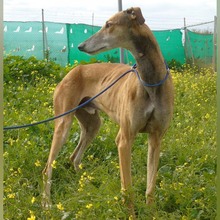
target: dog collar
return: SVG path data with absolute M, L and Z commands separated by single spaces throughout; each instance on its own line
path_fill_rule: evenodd
M 143 86 L 148 87 L 152 87 L 161 86 L 167 79 L 169 75 L 170 71 L 168 66 L 166 62 L 167 61 L 163 61 L 165 62 L 167 72 L 164 78 L 165 79 L 163 79 L 157 83 L 153 84 L 149 84 L 147 83 L 143 80 L 141 78 L 137 70 L 137 66 L 135 63 L 132 67 L 132 69 L 136 74 L 139 80 L 142 84 Z

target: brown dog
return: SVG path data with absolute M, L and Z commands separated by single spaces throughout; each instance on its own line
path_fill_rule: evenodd
M 171 76 L 168 72 L 164 60 L 157 42 L 151 31 L 146 24 L 141 12 L 140 8 L 131 8 L 116 14 L 108 20 L 101 30 L 79 46 L 79 50 L 92 54 L 118 47 L 122 47 L 131 51 L 137 62 L 137 67 L 141 80 L 133 73 L 128 74 L 104 94 L 100 96 L 85 107 L 56 120 L 53 139 L 49 157 L 45 168 L 43 172 L 44 180 L 44 205 L 48 206 L 50 198 L 50 194 L 52 171 L 52 164 L 66 140 L 74 117 L 76 117 L 81 128 L 81 137 L 78 145 L 70 158 L 77 170 L 83 155 L 88 146 L 95 137 L 100 127 L 100 123 L 99 110 L 103 111 L 120 126 L 116 141 L 118 149 L 121 180 L 121 186 L 124 191 L 128 190 L 132 185 L 131 172 L 131 148 L 136 135 L 141 132 L 149 133 L 148 142 L 147 185 L 146 195 L 147 199 L 147 203 L 152 203 L 156 180 L 160 148 L 162 138 L 169 125 L 173 111 L 173 86 Z M 70 71 L 56 88 L 54 96 L 54 102 L 55 116 L 63 113 L 79 105 L 95 95 L 105 88 L 115 79 L 131 67 L 123 64 L 107 64 L 94 64 L 78 66 Z M 129 207 L 131 213 L 135 218 L 132 199 L 129 199 Z M 153 84 L 153 86 L 143 85 L 143 81 L 148 84 Z

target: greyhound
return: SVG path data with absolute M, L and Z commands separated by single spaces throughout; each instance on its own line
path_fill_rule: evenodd
M 147 187 L 146 192 L 146 200 L 147 204 L 151 204 L 154 199 L 154 194 L 161 142 L 164 135 L 169 126 L 173 112 L 173 104 L 174 100 L 172 78 L 167 69 L 157 41 L 149 28 L 146 24 L 140 8 L 134 7 L 117 13 L 109 19 L 101 29 L 87 40 L 78 46 L 79 50 L 91 54 L 95 54 L 104 51 L 119 47 L 128 49 L 136 59 L 139 78 L 133 73 L 128 74 L 119 81 L 113 87 L 83 108 L 56 120 L 52 144 L 48 160 L 45 168 L 43 172 L 44 184 L 44 189 L 43 196 L 44 206 L 48 206 L 50 202 L 50 193 L 52 173 L 52 165 L 67 138 L 74 116 L 77 118 L 81 129 L 81 134 L 79 142 L 69 159 L 73 164 L 76 171 L 79 167 L 83 154 L 99 130 L 101 123 L 99 115 L 100 110 L 104 112 L 113 120 L 118 123 L 120 128 L 115 141 L 118 148 L 121 183 L 122 190 L 126 193 L 132 187 L 131 168 L 131 150 L 135 137 L 139 133 L 148 133 Z M 110 84 L 115 79 L 130 68 L 129 66 L 124 64 L 96 63 L 97 64 L 80 65 L 71 70 L 57 86 L 54 95 L 54 106 L 55 116 L 63 113 L 79 105 L 95 95 Z M 128 207 L 133 217 L 135 216 L 133 205 L 133 193 L 128 193 Z M 143 82 L 149 83 L 156 86 L 149 86 L 143 85 Z M 163 83 L 157 84 L 163 80 Z

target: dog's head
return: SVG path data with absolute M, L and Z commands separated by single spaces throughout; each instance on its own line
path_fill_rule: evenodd
M 140 8 L 136 7 L 132 7 L 124 11 L 119 12 L 114 15 L 109 19 L 107 20 L 105 24 L 101 29 L 101 30 L 84 42 L 82 43 L 78 46 L 79 50 L 86 52 L 90 54 L 93 54 L 119 47 L 123 47 L 127 49 L 129 49 L 129 42 L 130 32 L 133 30 L 138 29 L 138 27 L 144 24 L 145 20 L 143 16 Z

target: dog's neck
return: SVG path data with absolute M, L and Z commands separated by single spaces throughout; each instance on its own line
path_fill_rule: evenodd
M 157 83 L 162 80 L 165 76 L 167 71 L 166 68 L 163 57 L 160 50 L 159 46 L 153 34 L 150 30 L 147 25 L 143 24 L 138 32 L 134 33 L 131 34 L 131 40 L 133 45 L 131 49 L 130 49 L 136 60 L 139 73 L 140 73 L 142 80 L 149 84 L 153 84 Z

